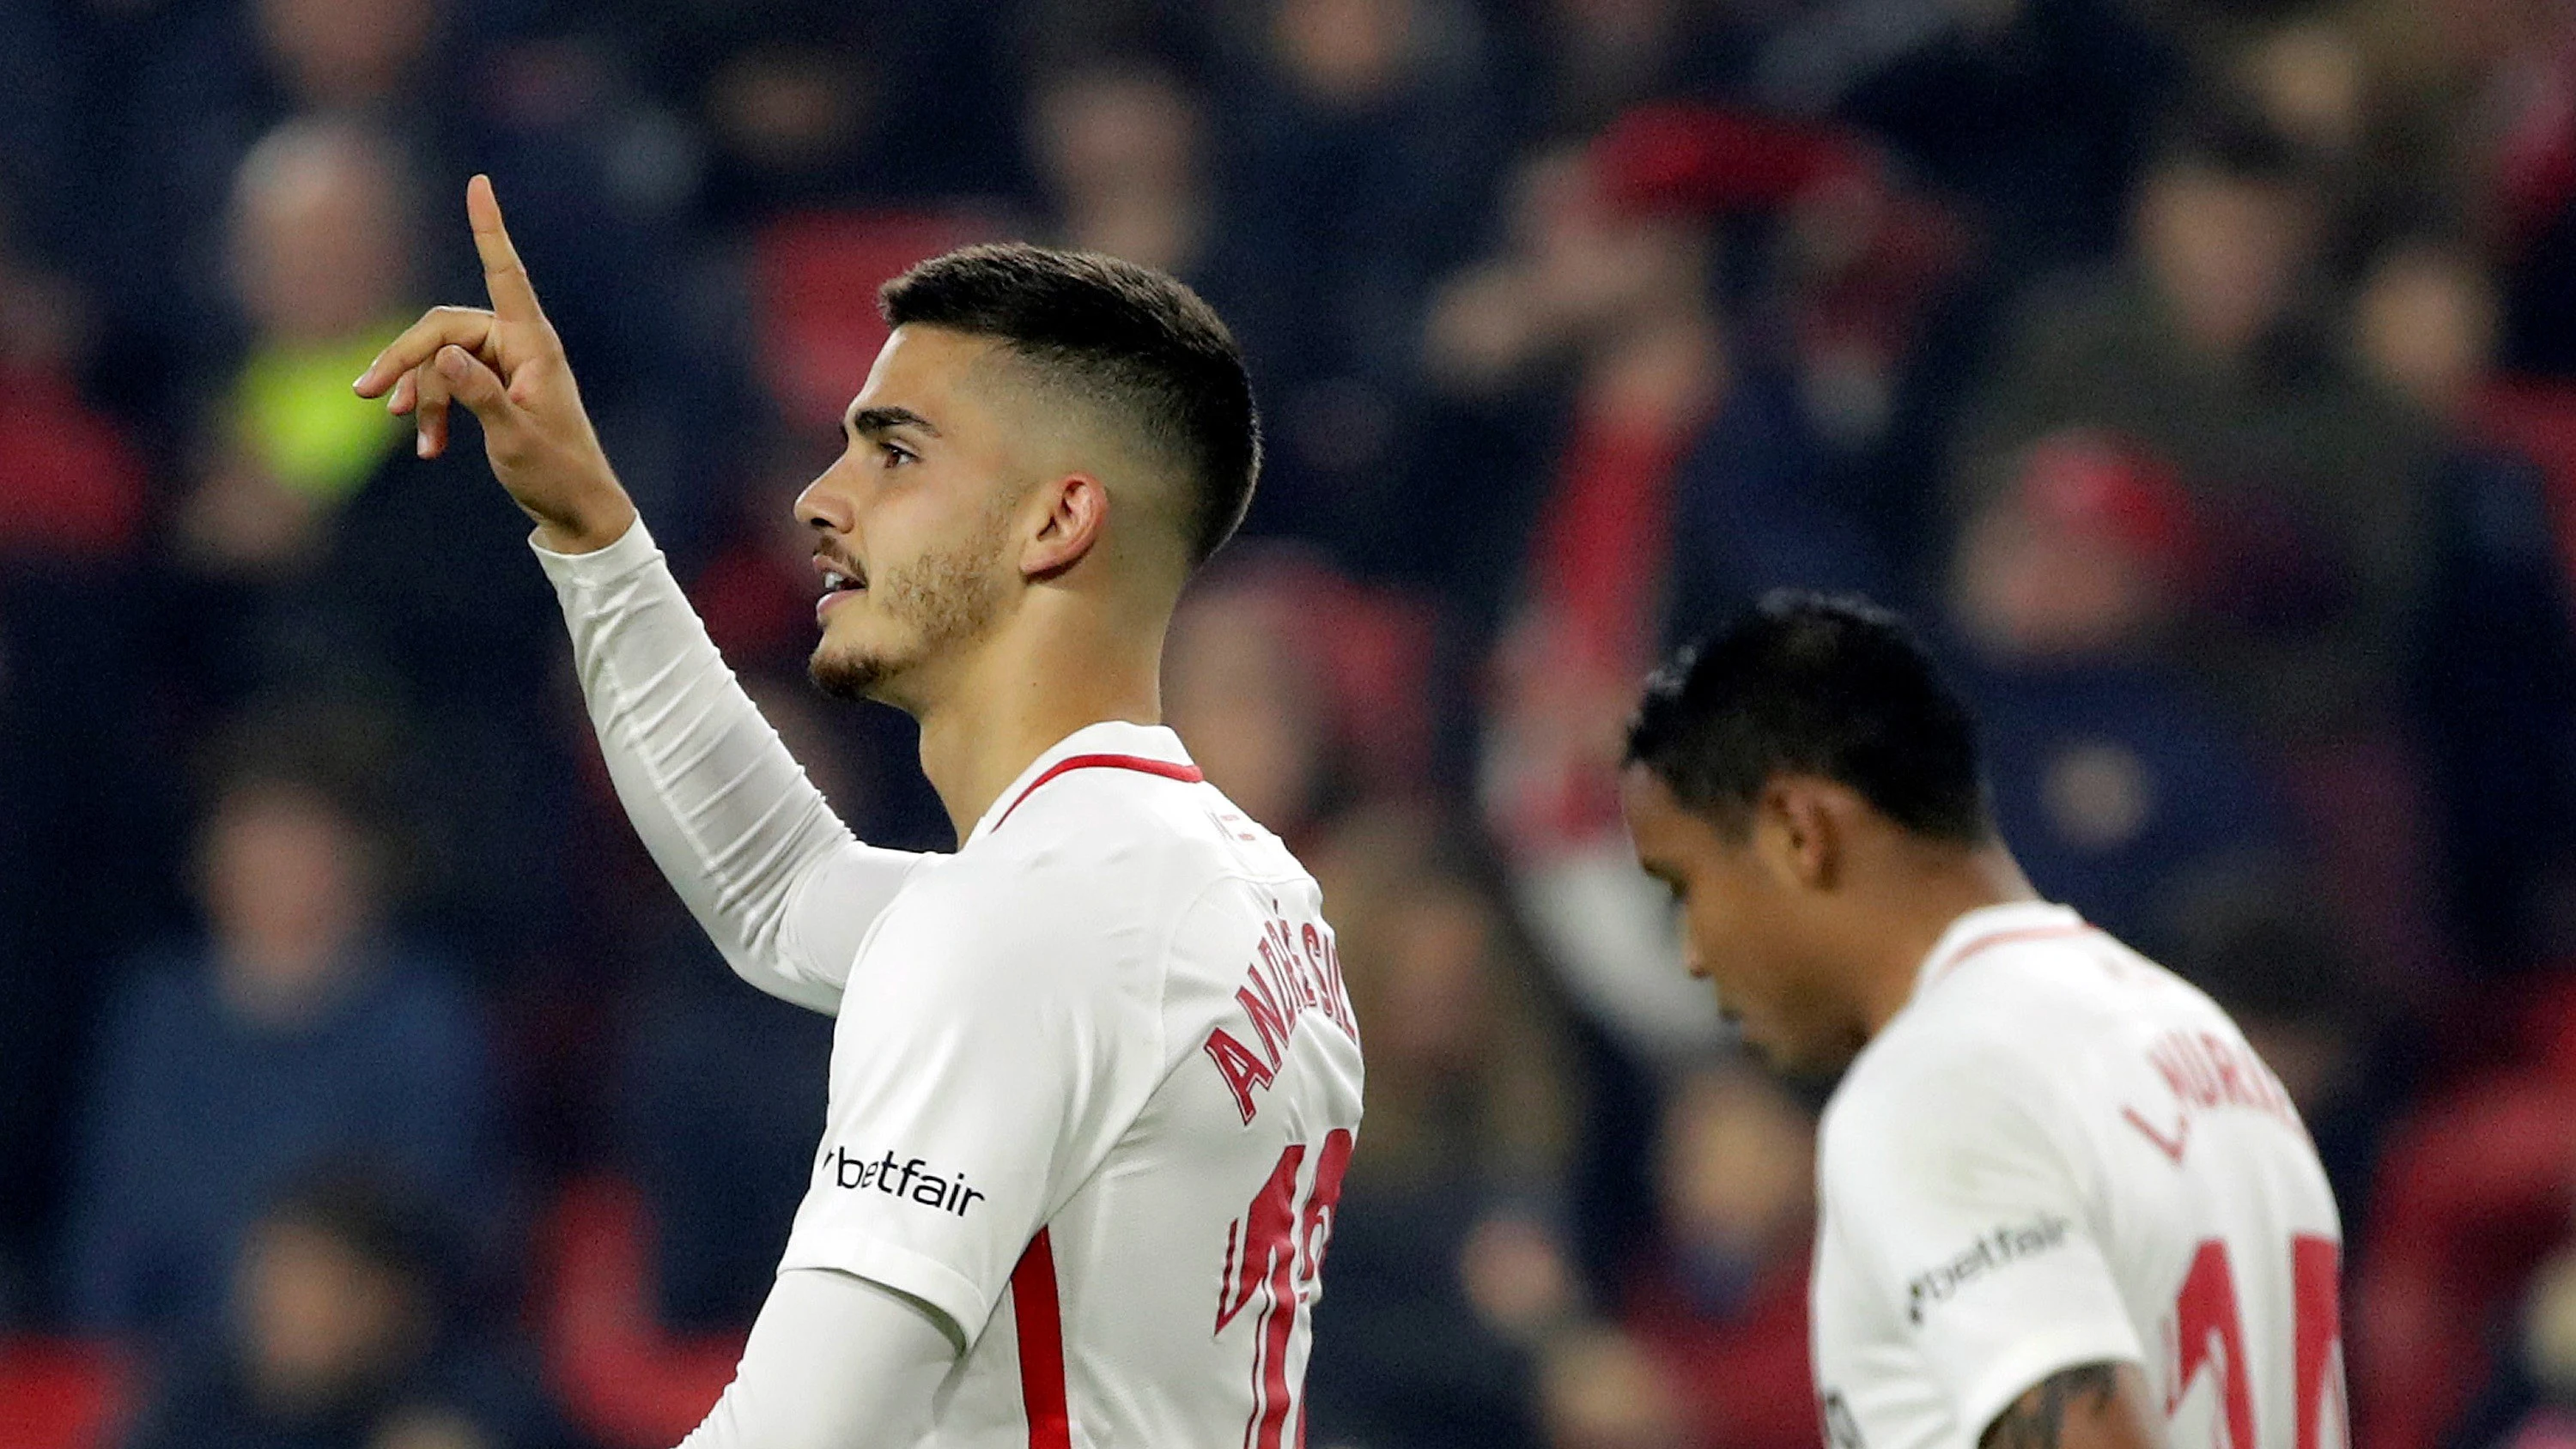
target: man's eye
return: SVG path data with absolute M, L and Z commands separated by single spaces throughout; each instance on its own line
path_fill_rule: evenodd
M 903 463 L 918 461 L 917 455 L 913 454 L 899 445 L 889 442 L 883 442 L 878 445 L 881 457 L 886 466 L 891 468 Z

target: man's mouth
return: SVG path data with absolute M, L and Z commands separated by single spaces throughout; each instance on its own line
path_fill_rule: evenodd
M 814 557 L 814 564 L 822 579 L 823 592 L 826 596 L 847 591 L 862 591 L 868 586 L 864 568 L 857 564 L 827 557 L 819 553 Z
M 822 590 L 816 605 L 819 623 L 823 614 L 834 605 L 849 596 L 867 591 L 865 571 L 856 565 L 826 560 L 818 556 L 815 561 L 822 580 Z

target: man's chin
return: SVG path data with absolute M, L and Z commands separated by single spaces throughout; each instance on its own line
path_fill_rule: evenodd
M 852 649 L 834 649 L 827 645 L 817 648 L 809 660 L 808 678 L 822 694 L 847 702 L 881 701 L 892 672 L 887 662 L 876 656 Z
M 1737 1017 L 1735 1021 L 1741 1046 L 1760 1066 L 1776 1078 L 1793 1086 L 1829 1082 L 1847 1068 L 1857 1046 L 1847 1051 L 1843 1043 L 1798 1038 L 1791 1034 L 1750 1026 Z

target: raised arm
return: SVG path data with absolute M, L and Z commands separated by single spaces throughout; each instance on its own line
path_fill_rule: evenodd
M 836 817 L 727 668 L 639 519 L 615 543 L 585 554 L 565 554 L 538 547 L 572 634 L 577 672 L 613 783 L 639 835 L 675 889 L 736 972 L 770 995 L 833 1014 L 863 936 L 924 856 L 862 845 Z
M 656 861 L 735 970 L 764 991 L 821 1011 L 834 1011 L 861 937 L 922 857 L 863 846 L 839 823 L 722 662 L 601 452 L 563 352 L 505 229 L 489 181 L 478 176 L 468 188 L 468 209 L 493 308 L 434 308 L 375 360 L 354 388 L 416 418 L 423 457 L 445 451 L 451 402 L 476 414 L 494 474 L 536 525 L 535 544 L 566 612 L 588 705 L 621 800 Z

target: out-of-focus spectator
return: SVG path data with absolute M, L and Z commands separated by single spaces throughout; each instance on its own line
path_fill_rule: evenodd
M 414 283 L 412 219 L 424 214 L 417 180 L 388 134 L 351 121 L 304 118 L 274 131 L 244 159 L 233 212 L 237 294 L 256 338 L 208 419 L 198 481 L 173 520 L 175 569 L 153 575 L 172 620 L 167 659 L 181 689 L 202 707 L 225 709 L 269 689 L 326 688 L 376 695 L 418 712 L 417 749 L 447 784 L 416 821 L 423 869 L 415 905 L 464 939 L 542 938 L 561 909 L 553 798 L 565 788 L 560 736 L 550 727 L 545 682 L 561 638 L 549 589 L 528 566 L 525 517 L 479 474 L 484 464 L 470 443 L 436 464 L 414 457 L 407 424 L 349 393 L 349 380 L 405 322 Z
M 1560 1449 L 1804 1449 L 1817 1443 L 1817 1418 L 1807 1359 L 1807 1265 L 1813 1221 L 1813 1115 L 1778 1085 L 1731 1059 L 1699 1063 L 1674 1075 L 1651 1154 L 1654 1231 L 1621 1268 L 1603 1309 L 1591 1309 L 1562 1288 L 1545 1297 L 1521 1283 L 1564 1284 L 1564 1263 L 1491 1230 L 1471 1250 L 1471 1287 L 1487 1317 L 1538 1346 L 1538 1401 L 1549 1444 Z
M 2441 457 L 2426 481 L 2434 501 L 2421 670 L 2412 690 L 2423 752 L 2434 782 L 2451 926 L 2488 973 L 2521 969 L 2548 955 L 2548 901 L 2576 876 L 2576 610 L 2556 553 L 2548 487 L 2532 461 L 2481 436 L 2479 415 L 2494 394 L 2499 307 L 2493 280 L 2471 250 L 2437 238 L 2400 235 L 2373 258 L 2356 299 L 2353 342 L 2364 367 L 2443 439 Z
M 2012 486 L 2028 445 L 2067 427 L 2121 437 L 2176 479 L 2201 539 L 2202 559 L 2167 656 L 2252 734 L 2317 850 L 2321 901 L 2351 923 L 2383 988 L 2421 991 L 2438 979 L 2439 948 L 2420 767 L 2412 752 L 2406 686 L 2414 676 L 2433 552 L 2430 474 L 2439 434 L 2364 379 L 2320 308 L 2330 299 L 2318 271 L 2319 193 L 2301 152 L 2225 94 L 2177 118 L 2133 208 L 2133 255 L 2122 266 L 2041 292 L 2023 316 L 1956 460 L 1963 513 Z
M 1530 552 L 1519 566 L 1521 592 L 1497 647 L 1482 769 L 1486 812 L 1512 863 L 1525 911 L 1584 1005 L 1648 1055 L 1705 1044 L 1715 1024 L 1709 996 L 1670 968 L 1669 918 L 1651 885 L 1639 879 L 1617 821 L 1616 783 L 1621 727 L 1634 687 L 1665 638 L 1692 635 L 1723 611 L 1777 583 L 1887 591 L 1866 538 L 1839 509 L 1826 478 L 1826 453 L 1804 412 L 1798 388 L 1749 330 L 1730 326 L 1713 293 L 1714 219 L 1623 175 L 1659 158 L 1615 151 L 1603 158 L 1543 161 L 1524 190 L 1533 215 L 1522 250 L 1458 280 L 1433 318 L 1434 343 L 1456 386 L 1492 385 L 1550 352 L 1564 354 L 1571 372 L 1564 433 L 1531 510 Z
M 1373 562 L 1390 493 L 1403 481 L 1392 476 L 1421 302 L 1438 276 L 1475 248 L 1503 135 L 1500 104 L 1482 64 L 1486 42 L 1473 7 L 1454 0 L 1261 0 L 1247 9 L 1257 21 L 1229 32 L 1212 83 L 1228 102 L 1217 114 L 1221 248 L 1209 263 L 1224 279 L 1229 323 L 1242 345 L 1263 404 L 1267 446 L 1263 484 L 1246 525 L 1255 534 L 1294 534 L 1364 573 Z
M 297 116 L 327 115 L 403 137 L 413 156 L 442 162 L 461 150 L 462 115 L 441 100 L 457 91 L 470 49 L 454 45 L 443 0 L 257 0 L 226 6 L 135 7 L 133 14 L 102 13 L 92 85 L 120 99 L 104 117 L 101 193 L 121 198 L 117 206 L 85 207 L 70 244 L 109 311 L 111 354 L 117 400 L 150 418 L 182 406 L 224 365 L 238 334 L 226 303 L 238 257 L 224 238 L 233 225 L 227 199 L 243 159 L 263 137 Z M 351 224 L 409 233 L 400 220 L 386 215 Z M 307 273 L 314 288 L 328 290 L 335 279 Z M 371 259 L 343 254 L 363 274 Z
M 2404 1072 L 2365 1081 L 2352 1068 L 2378 1028 L 2348 923 L 2319 896 L 2308 841 L 2264 749 L 2165 657 L 2202 559 L 2196 519 L 2179 483 L 2149 456 L 2113 437 L 2073 430 L 2031 445 L 2013 489 L 1989 502 L 1962 534 L 1951 578 L 1951 627 L 1979 715 L 1997 824 L 2035 886 L 2219 996 L 2282 1078 L 2315 1136 L 2348 1215 L 2363 1203 L 2380 1136 Z
M 140 962 L 102 1025 L 76 1178 L 68 1299 L 76 1320 L 97 1329 L 192 1333 L 213 1321 L 244 1228 L 279 1186 L 322 1161 L 349 1154 L 381 1159 L 443 1208 L 489 1207 L 496 1178 L 484 1054 L 474 1008 L 445 969 L 386 933 L 399 818 L 368 797 L 385 766 L 371 739 L 330 710 L 302 710 L 251 726 L 219 773 L 198 838 L 198 879 L 207 936 Z
M 1222 310 L 1226 298 L 1203 274 L 1215 218 L 1215 201 L 1206 163 L 1206 117 L 1201 99 L 1168 67 L 1125 58 L 1100 58 L 1043 76 L 1030 109 L 1030 147 L 1060 245 L 1112 255 L 1182 277 Z
M 1333 912 L 1346 977 L 1370 1052 L 1370 1114 L 1335 1218 L 1330 1291 L 1318 1308 L 1320 1354 L 1308 1377 L 1319 1442 L 1412 1446 L 1533 1444 L 1535 1427 L 1526 1415 L 1528 1366 L 1514 1337 L 1563 1313 L 1576 1287 L 1553 1240 L 1569 1131 L 1578 1109 L 1565 1044 L 1501 901 L 1450 828 L 1415 810 L 1365 809 L 1339 825 L 1310 857 Z
M 2201 548 L 2190 503 L 2170 474 L 2142 451 L 2106 435 L 2070 430 L 2027 448 L 2018 481 L 1970 520 L 1959 541 L 1951 577 L 1951 629 L 1966 657 L 1965 682 L 1978 706 L 1998 827 L 2041 892 L 2161 959 L 2168 958 L 2200 888 L 2236 873 L 2282 871 L 2297 835 L 2285 800 L 2255 743 L 2161 657 L 2185 608 Z
M 2465 423 L 2478 391 L 2491 379 L 2498 342 L 2499 302 L 2487 271 L 2462 245 L 2431 236 L 2401 236 L 2382 247 L 2367 269 L 2353 306 L 2354 345 L 2360 363 L 2370 376 L 2437 423 L 2455 427 Z
M 343 122 L 297 121 L 270 133 L 244 160 L 233 199 L 232 257 L 238 297 L 254 340 L 219 405 L 210 459 L 180 518 L 181 534 L 199 567 L 220 577 L 290 574 L 311 563 L 327 533 L 327 521 L 372 476 L 410 430 L 401 420 L 349 396 L 348 383 L 408 321 L 414 187 L 387 137 Z
M 2172 470 L 2200 513 L 2215 557 L 2192 603 L 2188 659 L 2277 740 L 2384 719 L 2406 661 L 2407 631 L 2423 575 L 2421 471 L 2426 439 L 2389 412 L 2311 325 L 2318 201 L 2296 150 L 2243 110 L 2213 99 L 2177 125 L 2141 186 L 2129 264 L 2044 294 L 2023 317 L 1960 453 L 1960 485 L 1973 500 L 2008 488 L 2025 446 L 2064 427 L 2097 428 L 2128 439 Z
M 1670 1095 L 1658 1157 L 1663 1241 L 1634 1275 L 1618 1318 L 1665 1380 L 1664 1396 L 1680 1407 L 1694 1449 L 1812 1449 L 1819 1439 L 1807 1356 L 1807 1267 L 1814 1221 L 1813 1116 L 1786 1092 L 1738 1063 L 1695 1071 L 1681 1078 Z
M 1252 818 L 1291 841 L 1305 841 L 1335 803 L 1338 763 L 1333 756 L 1331 704 L 1317 649 L 1293 603 L 1248 580 L 1233 587 L 1200 588 L 1176 617 L 1167 648 L 1167 717 L 1210 779 Z
M 0 216 L 0 557 L 100 561 L 131 546 L 145 507 L 146 483 L 143 460 L 112 421 L 90 405 L 79 391 L 92 325 L 85 300 L 68 278 L 44 269 L 12 244 Z
M 231 1267 L 229 1331 L 176 1361 L 124 1441 L 129 1449 L 532 1449 L 559 1442 L 542 1403 L 529 1387 L 530 1369 L 498 1344 L 478 1340 L 455 1309 L 462 1285 L 434 1221 L 417 1206 L 362 1172 L 321 1172 L 293 1185 L 252 1224 Z
M 1356 800 L 1427 800 L 1438 701 L 1431 697 L 1434 641 L 1431 612 L 1423 600 L 1397 590 L 1357 583 L 1299 545 L 1258 541 L 1233 550 L 1192 586 L 1166 643 L 1165 712 L 1210 777 L 1254 818 L 1300 846 Z
M 1570 1332 L 1552 1346 L 1545 1363 L 1541 1399 L 1550 1449 L 1692 1449 L 1690 1417 L 1671 1380 L 1636 1340 L 1618 1331 L 1597 1326 Z
M 1873 138 L 1846 126 L 1783 119 L 1726 107 L 1658 103 L 1630 111 L 1592 145 L 1592 161 L 1617 207 L 1630 212 L 1683 212 L 1728 218 L 1733 313 L 1762 338 L 1770 367 L 1791 382 L 1841 500 L 1889 563 L 1916 562 L 1936 487 L 1918 447 L 1928 408 L 1958 388 L 1956 377 L 1936 375 L 1922 337 L 1931 321 L 1967 309 L 1961 284 L 1977 251 L 1976 235 L 1951 202 L 1912 183 Z

